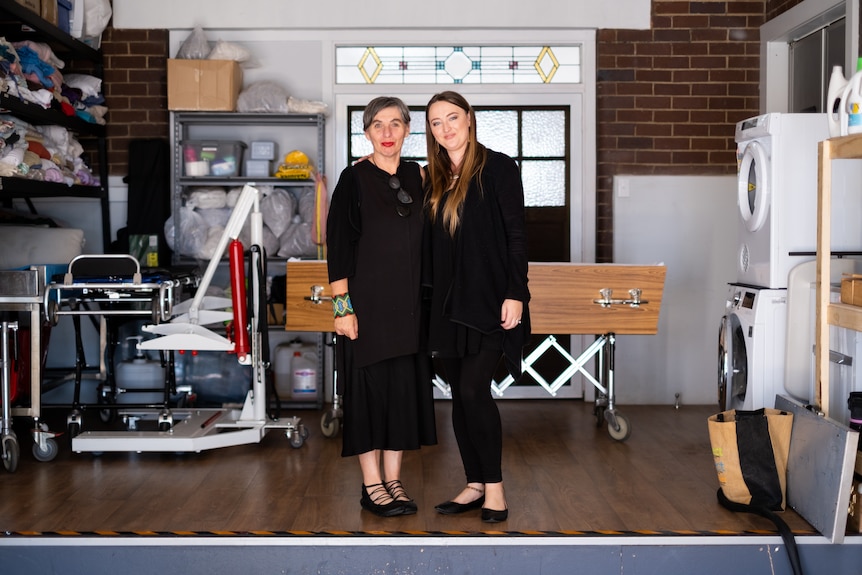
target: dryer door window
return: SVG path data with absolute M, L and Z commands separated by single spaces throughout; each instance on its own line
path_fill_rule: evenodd
M 730 360 L 730 343 L 728 340 L 728 316 L 723 316 L 721 322 L 719 331 L 718 346 L 718 401 L 719 409 L 723 410 L 727 409 L 727 403 L 728 383 L 731 377 Z
M 764 224 L 769 214 L 770 198 L 770 183 L 768 179 L 768 165 L 769 159 L 763 146 L 755 140 L 745 145 L 741 157 L 738 170 L 738 204 L 741 216 L 749 232 L 757 232 Z
M 747 392 L 748 373 L 747 375 L 748 363 L 745 332 L 737 314 L 730 314 L 727 328 L 729 332 L 730 352 L 730 371 L 728 379 L 729 393 L 727 408 L 741 407 L 744 403 Z

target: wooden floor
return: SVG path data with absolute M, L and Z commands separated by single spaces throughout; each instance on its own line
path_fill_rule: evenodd
M 281 432 L 271 431 L 260 444 L 218 449 L 197 454 L 109 453 L 97 456 L 71 453 L 68 439 L 60 438 L 61 452 L 53 462 L 41 463 L 32 458 L 28 431 L 20 428 L 21 458 L 16 473 L 0 472 L 0 528 L 7 532 L 253 532 L 258 531 L 357 532 L 450 531 L 483 532 L 493 529 L 510 532 L 673 532 L 684 536 L 700 533 L 774 531 L 772 524 L 756 516 L 726 511 L 716 503 L 717 484 L 705 421 L 716 409 L 712 406 L 624 406 L 619 409 L 629 418 L 633 432 L 624 444 L 610 439 L 604 427 L 597 429 L 590 402 L 550 400 L 500 400 L 505 433 L 503 470 L 510 511 L 509 521 L 493 527 L 480 522 L 478 510 L 461 516 L 441 516 L 433 506 L 455 495 L 463 486 L 463 474 L 449 419 L 449 402 L 437 402 L 439 445 L 404 454 L 403 482 L 420 509 L 416 515 L 381 519 L 359 508 L 361 478 L 357 460 L 340 458 L 341 437 L 326 439 L 320 431 L 321 412 L 303 410 L 288 413 L 300 416 L 312 434 L 301 448 L 293 449 Z M 797 534 L 814 532 L 807 522 L 789 509 L 782 517 Z M 43 414 L 64 421 L 66 411 Z

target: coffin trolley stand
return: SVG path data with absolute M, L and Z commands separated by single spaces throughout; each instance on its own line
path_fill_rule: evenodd
M 72 448 L 74 452 L 145 451 L 197 452 L 216 448 L 257 443 L 272 429 L 282 430 L 294 448 L 301 447 L 309 434 L 296 416 L 275 421 L 266 415 L 266 386 L 268 363 L 264 333 L 266 329 L 265 258 L 261 248 L 263 223 L 259 207 L 261 196 L 256 188 L 246 185 L 243 189 L 213 256 L 201 280 L 194 297 L 172 306 L 165 321 L 144 326 L 143 330 L 156 336 L 137 344 L 140 350 L 228 352 L 236 354 L 238 364 L 252 366 L 252 383 L 241 409 L 193 409 L 164 412 L 159 416 L 159 431 L 86 431 L 72 438 Z M 229 244 L 230 257 L 232 298 L 207 296 L 206 292 Z M 251 223 L 250 272 L 247 278 L 243 277 L 242 260 L 243 248 L 237 239 L 247 218 Z M 221 324 L 233 320 L 234 329 L 230 339 L 205 326 Z M 246 302 L 246 278 L 249 284 Z
M 629 437 L 631 430 L 628 420 L 615 407 L 614 356 L 617 335 L 656 335 L 666 272 L 665 266 L 611 264 L 530 263 L 529 280 L 531 295 L 530 310 L 533 334 L 573 334 L 596 335 L 596 339 L 575 359 L 552 335 L 547 336 L 524 360 L 524 369 L 552 396 L 575 375 L 580 373 L 596 388 L 595 413 L 598 427 L 607 422 L 609 436 L 622 442 Z M 296 261 L 287 263 L 286 328 L 291 331 L 310 331 L 331 332 L 333 323 L 330 306 L 320 304 L 331 300 L 325 261 Z M 548 382 L 532 365 L 544 354 L 553 349 L 568 361 L 568 365 L 552 382 Z M 334 393 L 332 408 L 323 415 L 321 425 L 324 435 L 331 437 L 339 431 L 341 417 L 340 398 Z M 490 382 L 497 396 L 515 382 L 510 376 L 500 382 Z M 448 385 L 436 378 L 433 383 L 448 393 Z M 589 372 L 593 358 L 595 375 Z

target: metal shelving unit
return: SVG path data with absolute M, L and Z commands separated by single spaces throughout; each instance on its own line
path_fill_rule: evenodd
M 280 140 L 282 154 L 292 149 L 302 149 L 312 145 L 314 150 L 304 149 L 319 173 L 324 173 L 325 142 L 324 138 L 325 118 L 319 114 L 282 114 L 215 112 L 173 112 L 171 116 L 172 130 L 171 138 L 172 154 L 172 212 L 175 216 L 174 227 L 174 246 L 178 245 L 180 224 L 177 218 L 187 199 L 189 191 L 196 187 L 209 187 L 213 186 L 238 187 L 247 184 L 269 185 L 282 188 L 314 188 L 315 180 L 294 180 L 271 177 L 259 178 L 241 176 L 223 177 L 190 177 L 183 174 L 182 142 L 190 140 L 251 140 L 256 130 L 263 130 L 267 138 Z M 174 263 L 178 265 L 190 263 L 188 259 L 177 254 L 175 249 Z
M 106 132 L 105 126 L 88 122 L 76 116 L 68 116 L 55 109 L 49 109 L 3 94 L 0 98 L 0 110 L 34 125 L 59 125 L 83 138 L 96 138 L 96 151 L 100 184 L 96 186 L 69 185 L 11 177 L 0 177 L 0 197 L 7 205 L 12 198 L 21 198 L 26 201 L 31 212 L 36 213 L 30 198 L 70 197 L 98 199 L 100 204 L 103 246 L 107 247 L 111 240 L 111 233 L 108 188 L 108 170 Z M 75 64 L 90 63 L 94 76 L 103 77 L 103 60 L 101 52 L 71 36 L 26 7 L 11 0 L 1 0 L 0 5 L 0 34 L 9 41 L 29 40 L 47 43 L 57 55 L 74 60 Z
M 240 187 L 246 184 L 271 186 L 286 189 L 315 189 L 316 183 L 314 179 L 298 180 L 269 177 L 248 177 L 241 175 L 226 177 L 215 176 L 191 177 L 184 174 L 183 142 L 191 140 L 243 141 L 247 144 L 256 139 L 275 141 L 278 151 L 273 167 L 279 163 L 279 157 L 296 148 L 307 154 L 318 173 L 324 174 L 325 140 L 325 117 L 320 114 L 283 114 L 216 112 L 172 112 L 171 117 L 172 162 L 171 179 L 174 246 L 180 246 L 181 214 L 190 193 L 197 187 Z M 318 361 L 317 378 L 318 397 L 313 401 L 281 400 L 282 408 L 322 408 L 324 393 L 324 334 L 318 334 L 316 341 Z M 286 273 L 286 258 L 268 258 L 268 267 L 279 275 Z M 184 266 L 199 263 L 174 249 L 173 265 Z M 268 326 L 271 333 L 274 326 Z

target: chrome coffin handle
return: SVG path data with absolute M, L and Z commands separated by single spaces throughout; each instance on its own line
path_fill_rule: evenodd
M 320 305 L 325 301 L 330 301 L 333 299 L 329 296 L 323 296 L 324 287 L 320 285 L 312 285 L 310 288 L 311 292 L 311 296 L 307 296 L 303 299 L 310 301 L 316 305 Z
M 613 290 L 609 288 L 603 288 L 598 291 L 602 297 L 594 300 L 592 302 L 606 308 L 615 305 L 627 305 L 633 308 L 638 308 L 643 304 L 649 303 L 649 301 L 641 299 L 642 290 L 638 288 L 633 288 L 628 291 L 631 299 L 616 299 L 612 298 Z

